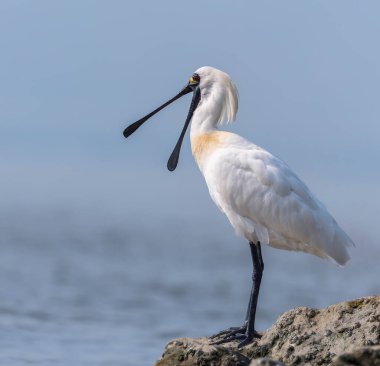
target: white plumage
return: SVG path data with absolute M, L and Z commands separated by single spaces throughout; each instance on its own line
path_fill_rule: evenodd
M 261 244 L 266 244 L 276 248 L 308 252 L 323 258 L 331 259 L 341 266 L 349 260 L 348 248 L 354 244 L 322 204 L 284 162 L 263 149 L 235 134 L 217 129 L 224 122 L 231 122 L 235 119 L 238 106 L 237 90 L 231 79 L 226 73 L 211 67 L 202 67 L 195 72 L 184 89 L 171 99 L 144 117 L 124 129 L 124 136 L 128 137 L 150 118 L 168 105 L 184 95 L 193 92 L 193 97 L 188 115 L 178 141 L 168 161 L 168 170 L 173 171 L 177 166 L 181 145 L 187 128 L 191 120 L 191 146 L 193 155 L 207 183 L 211 197 L 219 208 L 227 217 L 237 233 L 249 241 L 253 266 L 252 278 L 253 282 L 246 318 L 243 326 L 222 331 L 213 337 L 217 344 L 238 340 L 240 348 L 261 335 L 255 329 L 256 310 L 264 265 L 261 250 Z
M 354 244 L 322 204 L 284 162 L 263 149 L 235 134 L 218 130 L 218 125 L 222 122 L 234 121 L 238 105 L 236 88 L 228 75 L 221 71 L 211 67 L 202 67 L 196 71 L 200 78 L 201 99 L 193 115 L 191 122 L 191 142 L 193 155 L 206 181 L 211 197 L 219 208 L 227 217 L 237 233 L 251 242 L 260 242 L 276 248 L 308 252 L 323 258 L 329 258 L 343 266 L 349 259 L 348 248 Z

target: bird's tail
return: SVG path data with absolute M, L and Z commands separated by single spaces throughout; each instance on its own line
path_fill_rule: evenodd
M 352 247 L 356 246 L 349 236 L 337 225 L 336 226 L 334 236 L 333 235 L 332 245 L 328 246 L 328 250 L 326 250 L 326 254 L 338 265 L 343 266 L 349 261 L 350 257 L 348 250 L 351 246 Z

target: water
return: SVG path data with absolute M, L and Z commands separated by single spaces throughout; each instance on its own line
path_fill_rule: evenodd
M 248 248 L 243 241 L 236 237 L 222 217 L 200 219 L 190 215 L 163 215 L 158 222 L 151 217 L 138 215 L 127 218 L 119 215 L 105 215 L 90 209 L 80 212 L 64 208 L 35 211 L 18 209 L 1 211 L 0 245 L 0 364 L 10 366 L 33 365 L 81 365 L 134 366 L 151 365 L 161 354 L 166 343 L 174 337 L 192 337 L 211 334 L 227 327 L 240 324 L 245 313 L 249 293 L 251 267 Z M 323 306 L 346 299 L 380 292 L 378 257 L 379 251 L 376 245 L 364 242 L 354 252 L 354 258 L 348 267 L 342 269 L 308 255 L 264 248 L 265 270 L 258 310 L 258 329 L 263 330 L 270 326 L 280 313 L 296 306 Z

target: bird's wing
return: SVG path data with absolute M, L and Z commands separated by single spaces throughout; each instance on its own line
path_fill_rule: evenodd
M 346 247 L 352 245 L 351 239 L 346 235 L 323 205 L 310 191 L 307 187 L 284 162 L 263 149 L 251 144 L 242 147 L 236 146 L 231 146 L 221 149 L 214 154 L 206 172 L 205 177 L 213 197 L 225 212 L 231 210 L 243 220 L 250 220 L 257 225 L 256 232 L 266 228 L 268 235 L 260 234 L 263 239 L 267 237 L 269 241 L 274 241 L 274 246 L 283 247 L 288 249 L 309 251 L 322 257 L 331 257 L 339 263 L 345 263 L 349 258 Z M 290 244 L 277 242 L 282 239 Z

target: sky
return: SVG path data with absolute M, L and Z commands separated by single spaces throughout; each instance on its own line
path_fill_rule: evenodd
M 376 242 L 380 229 L 378 223 L 380 196 L 379 180 L 380 134 L 380 87 L 379 2 L 342 0 L 326 1 L 198 1 L 63 1 L 0 1 L 0 178 L 2 210 L 46 210 L 56 207 L 86 207 L 120 217 L 143 216 L 152 221 L 175 215 L 187 216 L 226 225 L 208 195 L 206 186 L 192 158 L 187 136 L 177 170 L 171 173 L 166 170 L 166 162 L 177 140 L 189 107 L 191 96 L 184 97 L 163 111 L 127 140 L 121 135 L 124 128 L 177 93 L 196 69 L 206 65 L 217 67 L 231 75 L 239 91 L 239 108 L 236 124 L 227 127 L 284 159 L 329 209 L 355 241 Z

